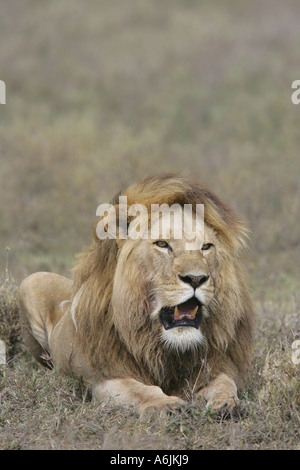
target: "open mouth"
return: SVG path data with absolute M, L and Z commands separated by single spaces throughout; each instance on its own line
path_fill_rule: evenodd
M 200 324 L 202 315 L 201 308 L 201 303 L 194 297 L 185 302 L 176 306 L 172 307 L 163 307 L 160 312 L 160 318 L 163 325 L 166 330 L 177 327 L 193 327 L 198 329 Z

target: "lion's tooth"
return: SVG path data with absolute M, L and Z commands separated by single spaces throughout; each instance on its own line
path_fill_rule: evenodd
M 194 319 L 198 310 L 198 306 L 196 306 L 191 313 L 190 316 L 191 319 Z
M 177 306 L 176 305 L 174 312 L 174 319 L 176 320 L 180 318 L 180 314 Z

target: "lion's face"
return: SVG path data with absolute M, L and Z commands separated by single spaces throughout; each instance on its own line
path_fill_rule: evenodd
M 150 328 L 156 332 L 157 337 L 165 346 L 183 351 L 194 347 L 206 341 L 200 326 L 203 320 L 208 315 L 207 306 L 213 300 L 215 285 L 215 275 L 219 262 L 220 242 L 212 229 L 208 226 L 204 226 L 204 232 L 197 234 L 197 249 L 187 249 L 189 241 L 183 232 L 181 238 L 175 238 L 172 229 L 169 238 L 164 237 L 133 240 L 127 240 L 122 246 L 116 271 L 113 293 L 113 299 L 114 311 L 123 311 L 122 318 L 115 318 L 117 324 L 121 321 L 122 325 L 120 329 L 124 331 L 125 324 L 130 327 L 130 322 L 134 323 L 132 327 L 139 327 L 146 321 Z

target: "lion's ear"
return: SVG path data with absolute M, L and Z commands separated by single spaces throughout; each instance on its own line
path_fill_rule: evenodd
M 94 227 L 94 237 L 96 241 L 101 240 L 107 239 L 107 238 L 116 240 L 119 246 L 122 246 L 127 237 L 128 224 L 127 209 L 125 206 L 117 204 L 116 205 L 108 204 L 102 204 L 97 208 L 96 215 L 98 218 Z

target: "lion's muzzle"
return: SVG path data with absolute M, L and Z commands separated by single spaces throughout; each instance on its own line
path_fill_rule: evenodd
M 192 327 L 197 329 L 199 328 L 202 316 L 202 306 L 200 302 L 194 297 L 185 302 L 176 306 L 172 307 L 163 307 L 160 312 L 160 319 L 166 331 L 167 330 L 172 328 L 181 327 Z

